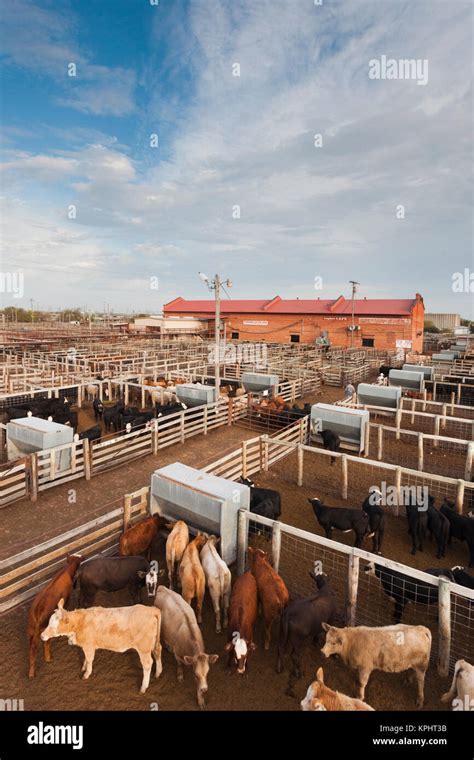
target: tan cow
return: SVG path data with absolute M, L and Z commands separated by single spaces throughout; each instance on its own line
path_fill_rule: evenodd
M 415 671 L 418 690 L 417 707 L 422 707 L 424 699 L 424 683 L 426 671 L 429 665 L 432 638 L 430 630 L 423 626 L 414 626 L 402 624 L 379 627 L 370 627 L 362 626 L 343 628 L 336 628 L 323 622 L 322 627 L 327 633 L 326 642 L 321 651 L 327 657 L 338 653 L 347 666 L 358 671 L 359 679 L 359 699 L 364 700 L 367 683 L 373 670 L 380 670 L 386 672 L 400 672 L 410 669 Z
M 172 528 L 166 542 L 166 560 L 168 572 L 169 584 L 170 589 L 173 589 L 174 574 L 178 571 L 184 552 L 189 542 L 189 530 L 187 525 L 184 521 L 180 520 L 173 523 L 167 523 L 165 527 Z
M 216 546 L 220 539 L 212 534 L 208 539 L 201 551 L 200 557 L 210 595 L 213 605 L 216 621 L 216 632 L 221 633 L 221 609 L 223 616 L 223 625 L 226 629 L 228 621 L 228 610 L 230 601 L 231 589 L 231 574 L 227 565 L 217 552 Z
M 474 711 L 474 666 L 469 663 L 465 660 L 458 660 L 455 665 L 453 680 L 449 691 L 442 695 L 441 702 L 451 702 L 453 711 L 466 710 Z
M 123 652 L 134 648 L 138 653 L 143 670 L 143 678 L 140 691 L 143 695 L 149 686 L 150 676 L 154 657 L 156 665 L 156 679 L 160 676 L 162 669 L 160 636 L 161 624 L 161 613 L 157 608 L 140 605 L 118 608 L 93 607 L 85 609 L 79 609 L 69 612 L 64 609 L 64 600 L 60 599 L 57 609 L 52 615 L 46 628 L 41 635 L 42 641 L 48 641 L 51 637 L 68 636 L 69 643 L 81 647 L 84 653 L 83 677 L 86 681 L 91 675 L 96 649 L 103 649 L 116 652 Z
M 207 677 L 209 670 L 209 666 L 218 661 L 218 654 L 206 655 L 202 635 L 196 620 L 195 613 L 179 594 L 163 586 L 159 586 L 156 595 L 154 604 L 161 611 L 163 643 L 174 653 L 178 669 L 178 681 L 182 682 L 184 678 L 183 665 L 192 666 L 197 688 L 197 699 L 202 710 L 205 706 L 203 695 L 208 691 Z
M 205 575 L 200 560 L 199 553 L 206 542 L 207 536 L 202 533 L 198 533 L 196 537 L 187 546 L 184 552 L 179 569 L 179 575 L 183 598 L 190 606 L 192 601 L 196 596 L 196 611 L 198 623 L 202 623 L 202 608 L 205 591 Z
M 309 685 L 305 698 L 300 702 L 302 711 L 373 711 L 374 709 L 361 700 L 351 697 L 331 689 L 324 684 L 324 676 L 323 669 L 320 667 L 316 672 L 316 680 Z
M 262 609 L 264 619 L 265 631 L 265 635 L 264 646 L 265 650 L 269 650 L 272 624 L 274 619 L 279 616 L 288 603 L 289 599 L 289 592 L 282 578 L 272 567 L 267 559 L 267 554 L 262 550 L 249 547 L 248 552 L 250 569 L 257 582 L 258 596 Z

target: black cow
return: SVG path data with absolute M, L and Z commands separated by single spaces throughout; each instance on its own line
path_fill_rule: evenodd
M 411 554 L 415 556 L 417 549 L 423 552 L 423 541 L 426 534 L 428 523 L 428 512 L 429 500 L 433 498 L 428 496 L 428 504 L 425 504 L 423 500 L 418 500 L 417 496 L 410 492 L 406 506 L 406 513 L 409 529 L 409 534 L 412 538 L 412 549 Z
M 373 542 L 372 552 L 381 555 L 382 553 L 382 546 L 385 528 L 386 516 L 384 509 L 375 502 L 378 501 L 377 494 L 373 492 L 367 496 L 362 505 L 363 511 L 368 515 L 370 534 L 372 534 Z
M 245 478 L 241 477 L 238 482 L 242 483 L 250 488 L 250 511 L 257 514 L 263 514 L 257 511 L 257 507 L 264 502 L 268 502 L 265 508 L 267 511 L 271 511 L 271 517 L 268 519 L 279 519 L 281 515 L 281 497 L 279 492 L 271 489 L 256 487 L 253 481 L 249 478 Z M 266 513 L 264 516 L 268 516 Z
M 103 404 L 101 400 L 97 398 L 94 398 L 93 402 L 93 406 L 95 419 L 96 421 L 102 418 L 104 408 Z
M 125 557 L 100 557 L 94 558 L 82 564 L 77 573 L 74 585 L 79 581 L 80 587 L 79 607 L 86 607 L 93 606 L 96 593 L 100 591 L 112 592 L 128 587 L 134 604 L 140 601 L 140 589 L 146 584 L 148 596 L 155 596 L 158 580 L 158 573 L 150 569 L 150 563 L 142 556 L 127 556 Z
M 474 590 L 474 577 L 468 574 L 463 567 L 459 566 L 455 566 L 450 569 L 454 577 L 454 581 L 458 584 L 467 588 Z
M 455 511 L 454 504 L 445 499 L 439 511 L 449 520 L 450 526 L 450 533 L 449 542 L 451 542 L 452 537 L 456 538 L 467 543 L 469 552 L 469 567 L 474 566 L 474 520 L 467 516 L 459 514 Z
M 324 530 L 328 539 L 332 539 L 332 530 L 335 529 L 347 532 L 354 531 L 355 535 L 355 547 L 361 548 L 364 538 L 369 531 L 369 518 L 365 511 L 358 509 L 339 507 L 331 507 L 325 506 L 319 498 L 307 499 L 312 507 L 316 518 L 321 526 Z
M 437 558 L 441 558 L 445 556 L 446 548 L 449 539 L 450 527 L 449 520 L 433 506 L 434 498 L 432 503 L 431 501 L 428 506 L 427 519 L 429 521 L 427 525 L 431 540 L 434 536 L 437 546 Z
M 79 433 L 79 440 L 83 440 L 86 439 L 90 441 L 96 441 L 96 440 L 100 441 L 102 433 L 101 426 L 97 425 Z
M 315 582 L 317 587 L 316 593 L 310 596 L 290 602 L 281 615 L 278 646 L 277 673 L 281 673 L 282 667 L 282 660 L 288 642 L 290 643 L 293 666 L 292 675 L 297 678 L 301 678 L 301 655 L 306 640 L 311 637 L 315 640 L 322 632 L 322 623 L 333 623 L 337 612 L 337 606 L 336 601 L 325 574 L 317 575 L 310 571 L 310 575 Z
M 323 445 L 324 449 L 335 452 L 339 451 L 341 442 L 339 436 L 331 430 L 324 430 L 320 432 L 323 441 Z M 336 458 L 331 456 L 331 465 L 334 465 Z
M 392 368 L 390 366 L 386 365 L 381 365 L 378 370 L 379 376 L 381 373 L 384 377 L 388 378 L 389 377 L 389 373 Z
M 378 578 L 386 595 L 395 603 L 393 616 L 396 624 L 400 623 L 403 611 L 406 605 L 411 601 L 422 604 L 430 605 L 438 602 L 438 587 L 420 580 L 415 580 L 411 577 L 402 573 L 371 562 L 365 568 L 365 572 Z M 424 570 L 425 572 L 438 577 L 444 577 L 453 582 L 453 576 L 451 571 L 436 568 Z
M 109 408 L 105 408 L 103 414 L 103 418 L 104 426 L 106 431 L 110 431 L 113 426 L 114 432 L 118 432 L 121 428 L 122 424 L 122 416 L 118 410 L 114 407 Z

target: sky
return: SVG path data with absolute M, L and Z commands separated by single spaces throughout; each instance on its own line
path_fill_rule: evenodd
M 78 306 L 84 309 L 161 313 L 162 305 L 178 296 L 203 299 L 209 295 L 197 271 L 232 279 L 232 298 L 325 298 L 350 297 L 349 279 L 360 281 L 359 298 L 424 297 L 426 311 L 454 311 L 474 320 L 474 277 L 472 207 L 472 3 L 468 0 L 300 0 L 157 0 L 38 0 L 3 0 L 0 12 L 1 64 L 1 273 L 23 273 L 22 291 L 0 293 L 3 304 L 46 309 Z M 427 82 L 420 76 L 371 79 L 371 61 L 413 59 L 426 66 Z M 460 271 L 463 285 L 452 287 Z

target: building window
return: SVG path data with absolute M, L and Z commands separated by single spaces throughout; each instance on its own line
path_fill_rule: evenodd
M 374 347 L 374 338 L 362 338 L 362 347 Z
M 300 335 L 296 334 L 291 334 L 290 337 L 290 342 L 293 343 L 299 343 L 300 341 Z
M 239 332 L 237 331 L 232 331 L 231 334 L 231 339 L 236 340 L 240 339 L 239 338 Z

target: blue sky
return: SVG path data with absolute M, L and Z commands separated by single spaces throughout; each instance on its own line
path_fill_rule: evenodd
M 472 5 L 464 0 L 324 0 L 320 7 L 311 0 L 159 0 L 158 7 L 145 0 L 4 0 L 0 13 L 2 30 L 2 271 L 24 271 L 24 299 L 5 294 L 4 303 L 29 306 L 31 297 L 41 308 L 73 306 L 159 312 L 163 303 L 181 295 L 189 298 L 207 295 L 196 271 L 232 277 L 234 297 L 335 297 L 349 294 L 349 278 L 361 281 L 361 297 L 409 297 L 421 291 L 428 310 L 450 310 L 474 318 L 472 292 L 453 293 L 452 274 L 467 267 L 473 272 L 471 163 L 472 159 Z M 382 57 L 428 59 L 429 79 L 425 87 L 412 80 L 370 80 L 369 60 Z M 314 291 L 314 277 L 322 277 L 323 290 Z M 322 134 L 323 147 L 314 147 L 314 134 Z M 151 134 L 158 134 L 159 147 L 150 147 Z M 67 76 L 70 62 L 76 64 L 76 77 Z M 405 219 L 396 218 L 399 205 L 405 207 Z M 67 216 L 70 205 L 76 208 L 76 219 Z M 159 290 L 150 287 L 151 278 L 158 278 Z

